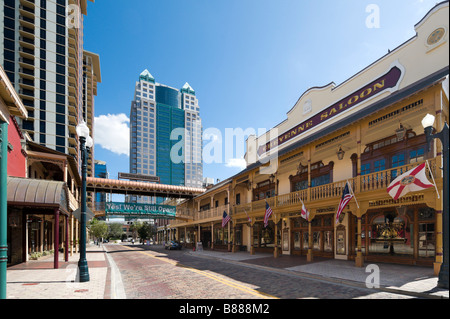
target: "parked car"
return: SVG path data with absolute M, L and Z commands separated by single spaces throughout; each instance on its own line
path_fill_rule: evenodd
M 165 244 L 165 249 L 172 250 L 181 250 L 182 248 L 181 244 L 179 242 L 175 241 L 170 241 Z

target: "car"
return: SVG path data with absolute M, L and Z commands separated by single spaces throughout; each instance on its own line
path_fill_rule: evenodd
M 179 242 L 175 241 L 170 241 L 165 244 L 165 249 L 172 250 L 181 250 L 182 248 L 181 244 Z

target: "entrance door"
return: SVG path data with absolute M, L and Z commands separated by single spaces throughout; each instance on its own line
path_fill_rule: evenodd
M 292 242 L 291 249 L 291 254 L 294 255 L 302 255 L 302 240 L 303 236 L 302 231 L 298 230 L 293 230 L 291 233 L 291 244 Z
M 211 231 L 209 230 L 207 231 L 202 231 L 201 236 L 201 240 L 203 248 L 210 248 L 211 246 Z

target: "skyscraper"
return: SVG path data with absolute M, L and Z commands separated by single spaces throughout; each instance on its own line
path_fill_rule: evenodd
M 85 121 L 92 131 L 93 98 L 97 91 L 93 89 L 100 80 L 100 71 L 98 55 L 83 51 L 83 16 L 87 14 L 87 0 L 38 0 L 32 1 L 2 0 L 0 6 L 0 61 L 27 109 L 29 117 L 26 121 L 18 120 L 19 125 L 35 142 L 55 150 L 74 156 L 78 162 L 79 154 L 78 139 L 75 128 L 80 121 Z M 93 175 L 93 164 L 90 160 L 89 171 Z M 87 111 L 84 106 L 91 109 Z M 93 71 L 88 74 L 88 69 Z
M 131 130 L 130 139 L 130 173 L 154 176 L 158 176 L 162 184 L 202 187 L 203 172 L 201 155 L 202 151 L 202 130 L 199 105 L 194 91 L 191 86 L 187 83 L 179 90 L 156 82 L 154 78 L 148 70 L 144 70 L 140 75 L 135 87 L 134 98 L 131 104 L 130 121 Z

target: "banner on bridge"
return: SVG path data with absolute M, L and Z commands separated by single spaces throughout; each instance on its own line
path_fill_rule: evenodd
M 132 203 L 128 203 L 107 202 L 105 205 L 105 211 L 106 215 L 110 215 L 132 217 L 162 218 L 171 219 L 175 219 L 176 213 L 176 207 L 174 206 L 151 204 Z

